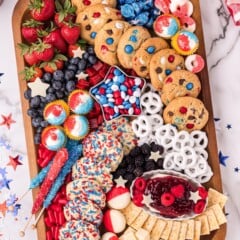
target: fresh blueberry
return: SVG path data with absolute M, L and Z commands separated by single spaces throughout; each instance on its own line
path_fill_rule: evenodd
M 144 168 L 145 166 L 145 170 L 147 171 L 150 171 L 155 170 L 155 164 L 154 160 L 150 160 L 146 162 Z
M 36 130 L 36 133 L 41 133 L 43 129 L 42 127 L 38 127 Z
M 94 50 L 93 46 L 88 46 L 87 48 L 87 52 L 90 54 L 94 54 L 95 53 Z
M 39 127 L 43 119 L 40 117 L 35 117 L 37 118 L 33 118 L 32 121 L 32 126 L 36 128 Z
M 76 72 L 78 68 L 77 65 L 73 64 L 69 64 L 67 68 L 68 70 L 72 70 L 72 71 Z
M 44 108 L 46 105 L 46 103 L 41 102 L 39 106 L 41 107 L 39 108 Z
M 43 108 L 41 108 L 37 109 L 37 111 L 39 116 L 43 116 L 43 110 L 44 112 Z
M 31 98 L 30 103 L 30 107 L 32 108 L 36 108 L 40 105 L 41 99 L 40 101 L 40 96 L 33 96 L 35 97 Z
M 86 68 L 87 62 L 85 59 L 81 59 L 78 64 L 78 69 L 80 70 L 84 70 Z
M 35 145 L 36 144 L 40 144 L 41 142 L 41 135 L 42 134 L 38 133 L 36 135 L 35 133 L 34 140 Z
M 63 81 L 64 79 L 64 74 L 62 70 L 56 70 L 53 74 L 53 78 L 54 80 Z
M 56 91 L 56 93 L 55 93 L 58 99 L 61 99 L 65 97 L 65 95 L 64 91 L 58 90 L 60 91 Z
M 157 161 L 157 166 L 159 169 L 163 169 L 163 165 L 164 159 L 163 158 L 159 158 Z
M 61 89 L 63 85 L 61 81 L 54 81 L 52 85 L 52 87 L 56 90 L 57 90 Z
M 86 51 L 83 55 L 83 59 L 87 60 L 89 56 L 89 53 L 87 52 Z
M 42 103 L 46 103 L 46 98 L 42 96 L 40 96 L 40 99 Z
M 143 172 L 143 168 L 139 167 L 137 168 L 133 171 L 133 172 L 136 177 L 138 177 L 142 175 L 144 171 Z
M 40 124 L 41 128 L 42 126 L 43 128 L 48 126 L 48 122 L 46 121 L 42 121 Z
M 88 59 L 88 60 L 93 66 L 97 61 L 97 59 L 95 55 L 90 55 Z
M 46 96 L 46 98 L 47 102 L 51 102 L 57 99 L 56 98 L 56 97 L 54 93 L 48 93 Z
M 24 93 L 24 95 L 25 99 L 29 100 L 31 97 L 31 89 L 27 89 Z
M 141 155 L 136 156 L 134 160 L 135 160 L 135 166 L 138 167 L 142 166 L 143 165 L 145 160 L 143 156 L 144 155 L 139 154 Z
M 46 92 L 49 93 L 54 93 L 55 91 L 56 90 L 52 87 L 49 87 Z
M 126 171 L 131 173 L 132 172 L 133 172 L 135 168 L 134 164 L 129 164 L 126 169 Z
M 75 58 L 70 59 L 69 63 L 72 64 L 77 65 L 79 63 L 80 59 L 79 57 L 75 57 Z
M 72 92 L 75 88 L 75 81 L 68 81 L 66 85 L 66 89 L 68 92 Z
M 74 71 L 70 70 L 66 70 L 64 76 L 66 81 L 67 80 L 68 81 L 74 79 L 75 75 Z
M 131 150 L 130 153 L 131 156 L 134 157 L 141 154 L 141 148 L 137 146 Z
M 151 148 L 148 144 L 144 143 L 141 147 L 141 149 L 142 153 L 146 155 L 150 154 L 151 150 Z
M 31 117 L 32 118 L 39 116 L 38 115 L 38 113 L 36 109 L 31 108 L 27 110 L 27 115 Z
M 42 80 L 44 81 L 42 82 L 50 83 L 52 79 L 52 74 L 50 73 L 44 73 L 43 76 Z

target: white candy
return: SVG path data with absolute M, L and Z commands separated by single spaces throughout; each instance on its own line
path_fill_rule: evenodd
M 141 90 L 139 88 L 135 90 L 133 94 L 133 96 L 138 97 L 142 96 L 141 95 Z
M 151 122 L 148 117 L 144 115 L 140 115 L 139 117 L 132 121 L 132 128 L 134 132 L 137 137 L 142 138 L 146 137 L 150 135 L 152 130 L 151 123 Z
M 114 98 L 108 98 L 108 101 L 111 102 L 115 102 Z
M 130 96 L 129 101 L 129 102 L 133 104 L 134 103 L 136 102 L 136 97 L 134 96 Z
M 128 113 L 129 115 L 133 115 L 134 113 L 134 109 L 132 107 L 128 109 Z
M 142 82 L 142 80 L 141 79 L 137 77 L 137 78 L 134 79 L 134 82 L 136 86 L 139 86 Z
M 107 94 L 106 97 L 109 98 L 113 98 L 113 94 Z
M 121 91 L 121 97 L 123 100 L 126 96 L 126 93 L 123 91 Z
M 145 93 L 141 96 L 140 101 L 142 108 L 143 112 L 148 115 L 156 114 L 157 113 L 161 112 L 163 105 L 163 104 L 159 95 L 159 94 L 152 92 L 148 92 L 146 93 Z
M 111 87 L 112 90 L 114 91 L 118 91 L 119 90 L 119 86 L 115 84 L 114 83 Z
M 203 149 L 207 147 L 208 143 L 208 139 L 206 134 L 207 133 L 199 130 L 196 130 L 190 133 L 190 134 L 194 141 L 194 146 L 198 147 L 203 148 Z
M 119 109 L 118 106 L 114 106 L 114 109 L 115 113 L 119 113 Z

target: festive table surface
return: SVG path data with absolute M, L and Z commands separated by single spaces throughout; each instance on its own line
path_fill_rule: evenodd
M 208 65 L 212 96 L 220 165 L 223 183 L 224 192 L 229 198 L 226 208 L 228 223 L 226 240 L 239 240 L 240 234 L 240 213 L 240 203 L 238 182 L 240 182 L 240 164 L 239 160 L 240 152 L 239 144 L 240 132 L 239 122 L 240 122 L 239 100 L 240 88 L 239 78 L 240 74 L 240 68 L 238 67 L 240 47 L 240 27 L 235 26 L 223 0 L 200 0 L 201 4 L 205 42 Z M 0 7 L 0 51 L 1 55 L 0 68 L 0 240 L 37 239 L 35 230 L 28 228 L 24 238 L 19 238 L 19 231 L 23 229 L 29 218 L 32 204 L 32 197 L 30 192 L 10 211 L 9 210 L 15 201 L 25 193 L 29 184 L 29 171 L 21 108 L 13 40 L 12 30 L 11 26 L 12 14 L 14 6 L 17 0 L 13 0 L 9 1 L 5 0 Z

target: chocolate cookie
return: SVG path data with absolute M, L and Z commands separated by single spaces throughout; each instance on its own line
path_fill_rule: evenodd
M 184 70 L 177 70 L 173 72 L 164 80 L 163 85 L 161 96 L 162 102 L 166 105 L 170 103 L 173 99 L 177 97 L 186 96 L 197 97 L 201 89 L 201 84 L 197 75 L 188 71 Z
M 172 49 L 163 49 L 154 54 L 151 59 L 150 64 L 150 77 L 152 85 L 158 90 L 162 89 L 164 79 L 174 71 L 177 70 L 184 69 L 184 58 L 176 53 L 176 51 Z
M 208 120 L 209 116 L 209 114 L 202 101 L 196 98 L 191 97 L 187 96 L 188 97 L 182 97 L 176 98 L 170 102 L 164 110 L 163 114 L 163 118 L 166 124 L 172 124 L 176 126 L 180 130 L 185 130 L 189 132 L 202 129 L 206 124 Z
M 144 41 L 138 50 L 136 52 L 133 58 L 133 66 L 132 66 L 135 72 L 141 77 L 149 78 L 149 73 L 150 61 L 154 53 L 155 53 L 158 51 L 169 47 L 168 43 L 163 39 L 159 37 L 148 38 L 145 42 Z
M 132 66 L 132 61 L 133 57 L 138 49 L 141 45 L 146 39 L 150 38 L 150 34 L 146 28 L 139 26 L 133 26 L 128 29 L 120 38 L 117 50 L 117 55 L 120 63 L 123 67 L 128 69 L 133 67 Z
M 101 3 L 101 4 L 108 5 L 110 7 L 111 7 L 115 8 L 116 6 L 116 0 L 71 0 L 73 6 L 76 6 L 77 10 L 75 11 L 78 13 L 83 11 L 85 11 L 83 10 L 89 6 L 94 5 Z
M 124 32 L 130 27 L 129 23 L 125 21 L 116 20 L 105 24 L 101 30 L 98 33 L 95 39 L 95 47 L 94 49 L 96 54 L 99 59 L 106 63 L 110 65 L 119 65 L 119 62 L 117 56 L 117 48 L 119 40 Z
M 89 43 L 94 44 L 97 33 L 100 31 L 105 24 L 113 20 L 118 20 L 122 18 L 120 11 L 102 4 L 98 4 L 87 7 L 83 12 L 78 13 L 76 20 L 77 23 L 79 23 L 81 30 L 81 37 Z

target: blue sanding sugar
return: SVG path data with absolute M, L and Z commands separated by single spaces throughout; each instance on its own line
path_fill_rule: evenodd
M 127 18 L 131 18 L 135 17 L 134 9 L 133 9 L 132 5 L 128 4 L 125 4 L 121 6 L 121 13 L 123 17 Z

